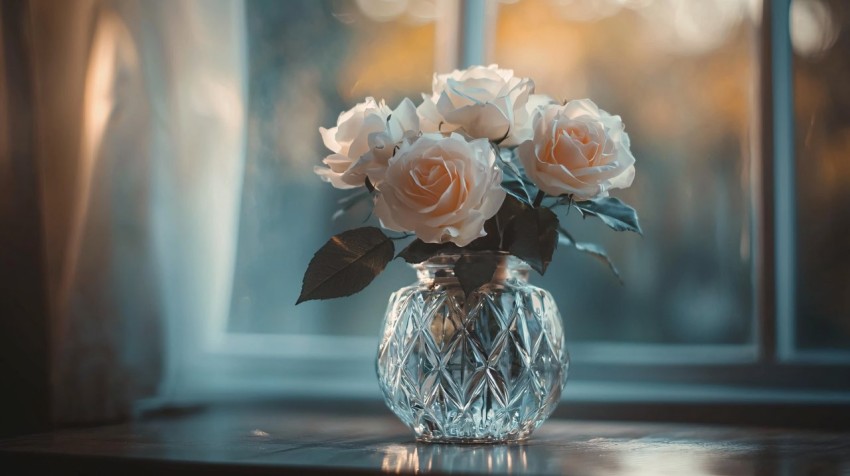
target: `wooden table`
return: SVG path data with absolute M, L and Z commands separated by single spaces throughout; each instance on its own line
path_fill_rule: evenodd
M 188 472 L 204 474 L 340 474 L 402 473 L 633 475 L 850 475 L 850 433 L 652 423 L 626 423 L 550 420 L 526 443 L 514 445 L 479 445 L 469 446 L 417 444 L 405 427 L 387 412 L 353 408 L 320 409 L 262 405 L 211 408 L 165 414 L 130 423 L 87 428 L 69 429 L 0 441 L 0 474 L 180 474 Z

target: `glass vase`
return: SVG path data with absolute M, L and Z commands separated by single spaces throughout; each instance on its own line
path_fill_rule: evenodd
M 497 254 L 499 263 L 491 281 L 466 296 L 455 275 L 454 266 L 461 255 L 441 255 L 415 266 L 419 281 L 395 292 L 390 298 L 377 358 L 377 374 L 387 405 L 415 434 L 417 440 L 427 442 L 478 443 L 519 441 L 527 438 L 551 413 L 557 405 L 567 377 L 569 358 L 565 346 L 560 314 L 550 293 L 528 283 L 529 266 L 513 256 Z

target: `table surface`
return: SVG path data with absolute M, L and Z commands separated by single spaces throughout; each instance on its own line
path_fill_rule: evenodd
M 784 475 L 797 474 L 850 475 L 850 433 L 650 423 L 628 423 L 549 420 L 526 443 L 511 445 L 433 445 L 416 443 L 407 429 L 388 413 L 362 414 L 282 407 L 228 407 L 166 415 L 125 424 L 64 430 L 0 440 L 0 472 L 6 474 L 159 474 L 201 471 L 207 474 L 308 474 L 347 473 L 351 474 L 396 473 L 636 475 Z

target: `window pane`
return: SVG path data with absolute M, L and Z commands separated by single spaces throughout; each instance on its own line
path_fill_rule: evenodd
M 850 58 L 850 4 L 843 0 L 795 0 L 791 12 L 792 43 L 794 51 L 794 78 L 798 204 L 798 242 L 797 345 L 804 348 L 850 348 L 850 220 L 850 87 Z
M 314 251 L 334 233 L 361 225 L 369 211 L 333 223 L 330 218 L 337 206 L 336 201 L 346 195 L 321 182 L 311 171 L 328 152 L 324 149 L 317 127 L 334 125 L 338 114 L 369 95 L 385 99 L 392 108 L 404 97 L 418 98 L 421 91 L 430 89 L 435 50 L 435 2 L 414 2 L 402 9 L 393 9 L 387 2 L 302 0 L 298 1 L 252 1 L 246 3 L 248 28 L 249 107 L 247 156 L 229 331 L 238 332 L 270 332 L 377 335 L 389 295 L 402 282 L 413 282 L 413 272 L 396 263 L 370 286 L 369 291 L 343 300 L 304 303 L 295 309 L 303 273 Z
M 621 287 L 603 265 L 572 250 L 560 249 L 545 278 L 535 280 L 554 293 L 565 320 L 568 337 L 574 340 L 603 340 L 669 343 L 748 343 L 752 341 L 753 313 L 752 227 L 750 133 L 754 117 L 754 77 L 758 63 L 757 36 L 751 20 L 759 15 L 754 2 L 703 1 L 523 0 L 500 6 L 489 60 L 536 80 L 537 92 L 550 94 L 559 100 L 590 97 L 605 110 L 623 117 L 637 161 L 637 175 L 632 188 L 614 194 L 639 209 L 645 237 L 613 232 L 594 220 L 571 215 L 566 223 L 579 240 L 601 242 L 620 269 L 626 285 Z

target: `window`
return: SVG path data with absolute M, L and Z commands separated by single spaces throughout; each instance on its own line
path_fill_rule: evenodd
M 396 262 L 363 293 L 343 300 L 294 304 L 309 257 L 329 235 L 367 219 L 368 210 L 358 210 L 334 223 L 330 218 L 341 196 L 316 179 L 311 169 L 325 154 L 316 128 L 333 124 L 339 111 L 372 94 L 394 107 L 402 97 L 430 90 L 431 72 L 448 70 L 457 63 L 497 63 L 537 80 L 538 91 L 560 98 L 592 97 L 605 109 L 623 115 L 639 165 L 635 185 L 620 195 L 640 211 L 646 237 L 611 233 L 599 224 L 572 216 L 568 222 L 579 237 L 603 243 L 622 272 L 625 284 L 622 288 L 603 265 L 563 249 L 545 277 L 534 281 L 553 292 L 563 315 L 576 377 L 564 397 L 655 398 L 635 390 L 639 383 L 757 385 L 768 390 L 714 393 L 712 398 L 775 398 L 769 388 L 794 387 L 802 374 L 813 390 L 847 391 L 850 338 L 850 260 L 845 238 L 850 228 L 850 201 L 845 188 L 850 178 L 850 97 L 843 86 L 850 76 L 845 51 L 850 33 L 850 11 L 840 0 L 712 1 L 564 0 L 468 1 L 256 1 L 246 2 L 248 90 L 247 150 L 229 318 L 192 364 L 202 373 L 184 392 L 279 391 L 377 396 L 372 364 L 387 296 L 414 274 Z M 592 381 L 618 380 L 634 393 L 617 396 Z M 668 398 L 685 400 L 705 390 L 669 391 Z M 803 359 L 797 349 L 819 351 L 814 359 Z
M 573 216 L 571 229 L 580 238 L 602 243 L 622 270 L 625 285 L 621 287 L 606 270 L 591 259 L 566 252 L 541 282 L 557 296 L 572 342 L 615 342 L 677 344 L 748 345 L 754 343 L 753 222 L 753 141 L 757 113 L 755 95 L 758 38 L 753 19 L 743 2 L 622 2 L 522 1 L 499 6 L 489 58 L 536 79 L 538 90 L 552 93 L 557 99 L 591 97 L 604 109 L 623 116 L 634 152 L 640 163 L 634 185 L 618 195 L 638 209 L 645 229 L 645 238 L 611 233 L 597 222 Z M 716 19 L 710 22 L 701 21 L 706 15 Z

